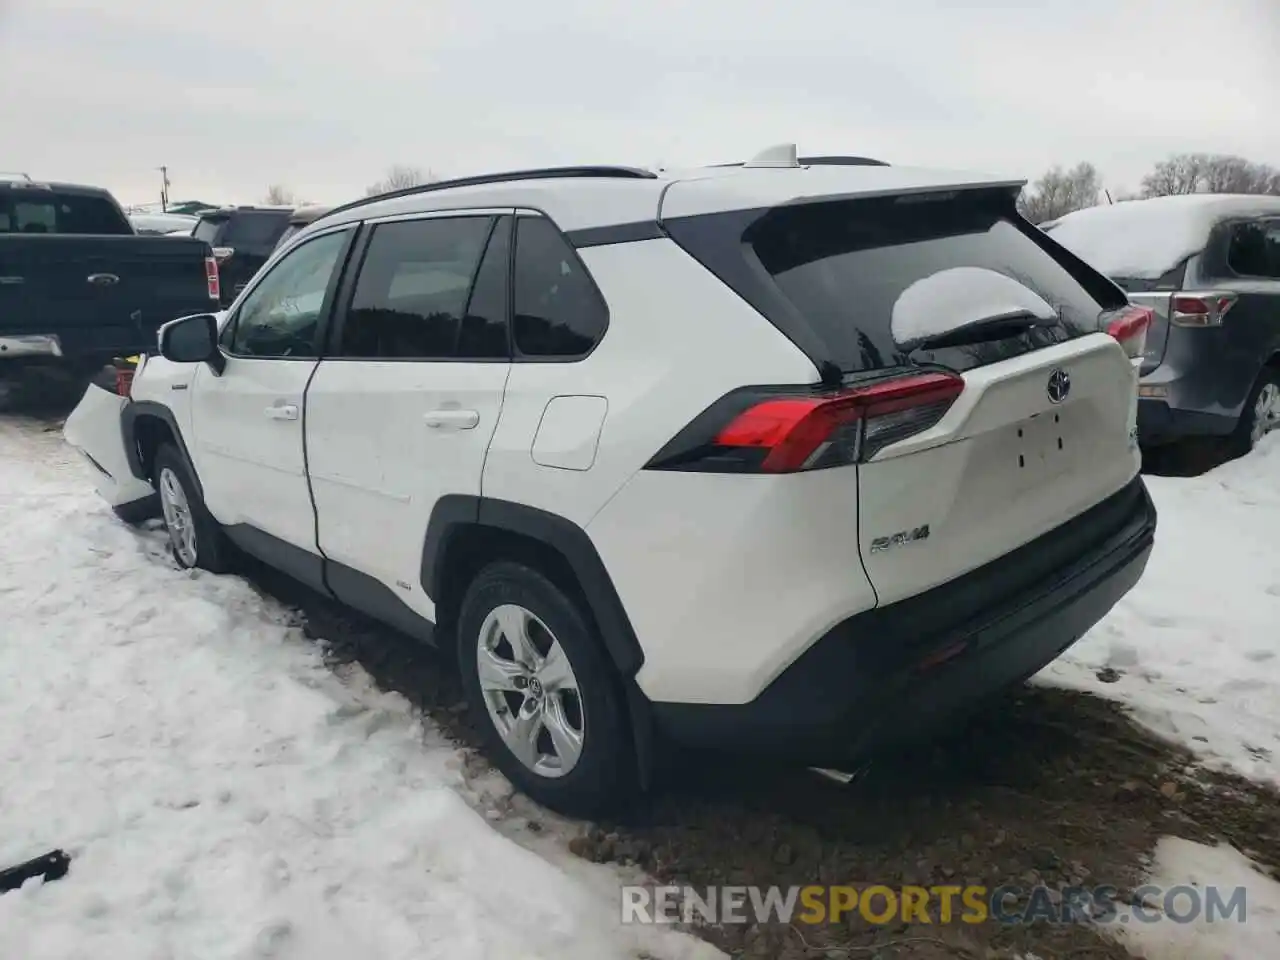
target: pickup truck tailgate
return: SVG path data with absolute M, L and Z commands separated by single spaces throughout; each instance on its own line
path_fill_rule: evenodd
M 205 259 L 212 254 L 207 244 L 194 238 L 178 237 L 14 234 L 0 236 L 0 336 L 53 334 L 59 337 L 64 355 L 130 352 L 153 347 L 157 328 L 172 318 L 214 309 Z

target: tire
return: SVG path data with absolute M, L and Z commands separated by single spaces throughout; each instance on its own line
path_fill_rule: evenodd
M 1232 445 L 1237 453 L 1242 454 L 1250 452 L 1265 434 L 1280 427 L 1280 370 L 1269 367 L 1263 369 L 1249 396 L 1232 439 Z
M 112 510 L 116 517 L 126 524 L 132 526 L 138 526 L 152 519 L 163 516 L 158 494 L 154 494 L 145 498 L 116 506 Z
M 153 467 L 154 483 L 160 499 L 171 552 L 176 562 L 184 568 L 198 567 L 214 573 L 223 573 L 229 569 L 230 546 L 220 526 L 206 508 L 190 469 L 181 453 L 172 444 L 163 444 L 156 452 Z M 192 531 L 189 539 L 184 535 L 187 530 Z M 185 512 L 185 522 L 178 522 Z
M 482 732 L 491 760 L 512 783 L 538 803 L 568 816 L 595 817 L 607 814 L 633 795 L 637 769 L 621 683 L 591 627 L 589 617 L 561 590 L 533 568 L 505 560 L 484 568 L 470 585 L 463 600 L 458 623 L 458 660 L 462 682 L 474 723 Z M 507 634 L 513 632 L 532 645 L 537 655 L 520 658 L 542 662 L 541 672 L 521 668 Z M 488 663 L 504 665 L 504 671 L 485 670 L 488 678 L 501 676 L 511 684 L 505 691 L 482 689 L 479 663 L 483 652 Z M 554 643 L 570 667 L 568 681 L 553 685 L 555 675 L 546 669 Z M 506 733 L 520 719 L 529 736 Z M 572 746 L 573 733 L 579 734 L 576 758 Z M 558 740 L 551 737 L 552 728 L 562 731 Z M 519 755 L 511 742 L 525 745 Z

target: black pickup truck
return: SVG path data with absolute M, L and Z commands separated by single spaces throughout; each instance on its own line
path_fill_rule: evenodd
M 220 292 L 217 266 L 208 243 L 192 237 L 138 236 L 120 206 L 106 189 L 57 183 L 40 183 L 23 175 L 0 179 L 0 377 L 33 365 L 55 364 L 77 371 L 94 371 L 114 357 L 154 349 L 157 327 L 176 317 L 217 310 Z

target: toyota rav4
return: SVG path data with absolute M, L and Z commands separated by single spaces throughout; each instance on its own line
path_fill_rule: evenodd
M 735 165 L 658 173 L 627 168 L 562 168 L 478 177 L 413 188 L 335 208 L 281 246 L 223 316 L 201 315 L 170 321 L 120 397 L 93 386 L 66 425 L 67 438 L 93 461 L 105 497 L 130 521 L 158 501 L 177 564 L 224 572 L 238 549 L 421 640 L 454 648 L 467 695 L 499 769 L 531 796 L 555 809 L 590 815 L 646 782 L 659 746 L 670 742 L 772 755 L 834 768 L 931 731 L 992 693 L 1033 675 L 1095 624 L 1139 580 L 1152 547 L 1156 516 L 1140 475 L 1135 423 L 1137 375 L 1151 313 L 1015 212 L 1019 182 L 894 167 L 857 158 L 798 158 L 790 145 Z

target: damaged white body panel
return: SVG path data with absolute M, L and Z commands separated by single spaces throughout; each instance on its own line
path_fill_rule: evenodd
M 85 395 L 64 424 L 64 437 L 85 459 L 93 469 L 97 491 L 113 508 L 144 500 L 154 495 L 154 490 L 150 484 L 135 477 L 131 469 L 122 426 L 122 411 L 130 402 L 129 398 L 119 396 L 91 383 Z

